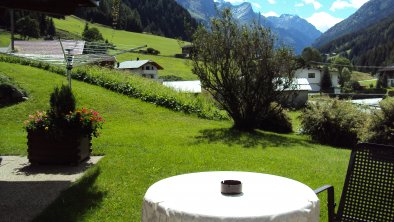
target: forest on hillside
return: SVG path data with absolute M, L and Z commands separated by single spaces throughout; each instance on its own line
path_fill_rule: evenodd
M 77 10 L 76 15 L 86 20 L 110 26 L 119 29 L 136 32 L 145 32 L 172 38 L 179 38 L 185 40 L 190 40 L 192 35 L 197 26 L 197 22 L 193 19 L 187 11 L 176 3 L 175 0 L 121 0 L 119 7 L 115 7 L 114 0 L 100 0 L 100 6 L 96 8 L 86 8 Z M 119 8 L 118 14 L 116 13 Z
M 321 47 L 320 51 L 324 53 L 337 53 L 350 59 L 354 65 L 363 66 L 385 66 L 394 63 L 394 17 L 389 17 L 365 29 L 346 35 L 331 42 Z M 371 71 L 371 69 L 364 68 L 362 71 Z

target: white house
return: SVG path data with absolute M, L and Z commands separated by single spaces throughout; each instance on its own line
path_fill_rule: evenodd
M 163 70 L 163 68 L 157 63 L 151 60 L 134 60 L 130 61 L 126 61 L 119 63 L 118 64 L 117 68 L 123 70 L 128 70 L 143 77 L 148 78 L 154 79 L 158 79 L 158 70 Z
M 319 92 L 320 90 L 320 85 L 323 73 L 321 69 L 317 68 L 300 68 L 295 71 L 295 78 L 306 78 L 309 83 L 311 87 L 313 92 Z M 338 83 L 338 76 L 339 76 L 338 72 L 336 72 L 330 71 L 332 86 L 332 87 L 337 88 L 339 84 Z

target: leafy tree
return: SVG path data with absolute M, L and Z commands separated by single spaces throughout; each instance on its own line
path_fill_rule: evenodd
M 346 67 L 349 69 L 347 70 L 352 70 L 352 65 L 350 60 L 344 57 L 341 57 L 339 56 L 335 58 L 331 63 L 332 63 L 332 67 L 336 68 L 337 69 L 338 69 L 340 75 L 342 74 L 342 70 Z
M 315 48 L 311 47 L 308 47 L 303 49 L 301 56 L 307 65 L 311 65 L 312 62 L 321 62 L 322 60 L 321 54 L 319 50 Z
M 328 66 L 324 66 L 323 69 L 323 73 L 320 85 L 321 87 L 321 91 L 326 92 L 332 87 L 331 75 L 330 74 Z
M 94 27 L 90 28 L 89 29 L 87 22 L 84 29 L 84 30 L 82 34 L 83 40 L 90 42 L 103 41 L 104 41 L 104 39 L 102 35 L 98 29 Z
M 338 78 L 338 82 L 341 86 L 342 87 L 343 87 L 349 82 L 351 78 L 351 74 L 350 70 L 346 67 L 342 69 L 342 73 L 341 71 L 340 74 Z
M 246 131 L 258 128 L 265 128 L 261 126 L 263 120 L 274 114 L 283 112 L 275 102 L 285 98 L 286 97 L 284 91 L 292 87 L 293 75 L 293 70 L 295 66 L 295 60 L 293 52 L 289 49 L 284 47 L 275 47 L 275 38 L 271 32 L 256 24 L 251 27 L 243 26 L 239 26 L 234 20 L 229 9 L 225 9 L 218 18 L 211 21 L 210 30 L 208 30 L 203 27 L 199 27 L 194 36 L 193 44 L 195 52 L 192 56 L 192 60 L 193 72 L 200 78 L 202 85 L 218 102 L 228 113 L 234 121 L 234 128 Z
M 16 29 L 19 34 L 25 39 L 31 37 L 36 38 L 40 37 L 40 32 L 39 25 L 38 21 L 33 19 L 28 16 L 24 17 L 20 18 L 22 19 L 17 20 L 16 25 Z

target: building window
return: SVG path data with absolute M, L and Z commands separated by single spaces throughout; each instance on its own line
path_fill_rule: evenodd
M 315 73 L 308 73 L 308 78 L 315 78 Z
M 146 66 L 146 70 L 150 70 L 150 67 L 148 66 Z
M 391 84 L 391 87 L 394 87 L 394 79 L 392 79 L 390 80 Z

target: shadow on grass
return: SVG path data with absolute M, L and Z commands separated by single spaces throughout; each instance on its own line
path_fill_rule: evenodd
M 26 176 L 39 174 L 62 175 L 72 175 L 85 172 L 87 170 L 93 166 L 94 166 L 94 163 L 86 161 L 84 161 L 75 166 L 59 165 L 34 165 L 30 164 L 22 167 L 22 168 L 17 169 L 15 173 L 18 175 L 24 175 Z
M 58 198 L 49 206 L 37 217 L 32 221 L 65 221 L 70 222 L 77 221 L 81 221 L 86 211 L 93 209 L 99 206 L 102 200 L 106 196 L 106 192 L 100 191 L 95 184 L 95 182 L 100 173 L 99 167 L 96 167 L 92 172 L 88 172 L 82 179 L 72 186 L 66 190 L 62 192 Z
M 211 143 L 220 142 L 230 146 L 235 145 L 240 145 L 246 148 L 267 147 L 278 147 L 276 146 L 284 147 L 288 146 L 289 147 L 295 146 L 312 147 L 316 145 L 309 141 L 298 138 L 291 138 L 290 135 L 284 135 L 273 133 L 260 131 L 244 132 L 240 131 L 230 128 L 221 128 L 219 129 L 211 129 L 201 130 L 200 133 L 202 135 L 197 136 L 196 138 L 199 143 L 206 142 Z

